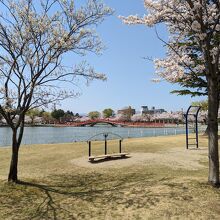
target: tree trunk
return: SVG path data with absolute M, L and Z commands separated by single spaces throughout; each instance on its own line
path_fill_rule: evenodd
M 209 128 L 209 127 L 208 125 L 204 133 L 203 134 L 204 136 L 208 136 Z
M 209 149 L 209 175 L 208 182 L 214 186 L 218 186 L 219 184 L 219 163 L 218 142 L 218 108 L 219 104 L 218 97 L 218 85 L 217 80 L 214 79 L 210 77 L 209 81 L 208 82 L 208 127 L 208 133 L 209 141 L 208 145 Z
M 24 112 L 22 116 L 21 114 L 20 117 L 19 122 L 16 127 L 12 128 L 12 155 L 11 160 L 9 173 L 8 178 L 8 182 L 15 182 L 15 184 L 18 180 L 18 174 L 17 176 L 18 171 L 17 166 L 18 168 L 18 156 L 20 145 L 23 137 L 24 129 L 24 124 L 25 116 Z M 18 132 L 18 128 L 19 128 L 19 132 Z M 17 136 L 17 132 L 18 134 Z
M 17 141 L 17 130 L 14 129 L 13 131 L 12 140 L 12 154 L 11 158 L 10 169 L 8 177 L 8 181 L 11 182 L 17 182 L 18 178 L 17 177 L 17 173 L 18 159 L 19 145 Z

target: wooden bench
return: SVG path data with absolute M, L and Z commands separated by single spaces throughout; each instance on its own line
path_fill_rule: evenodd
M 97 159 L 108 159 L 116 157 L 121 157 L 121 158 L 125 157 L 129 155 L 129 153 L 117 153 L 113 154 L 108 154 L 104 155 L 90 156 L 89 159 L 90 162 L 94 162 L 96 158 Z

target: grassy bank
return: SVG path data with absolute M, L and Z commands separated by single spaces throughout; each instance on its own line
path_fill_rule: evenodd
M 19 165 L 19 176 L 23 183 L 19 185 L 9 184 L 6 181 L 9 166 L 10 154 L 10 148 L 0 149 L 0 219 L 99 219 L 204 219 L 220 219 L 220 191 L 211 187 L 207 183 L 207 138 L 201 137 L 200 141 L 200 150 L 185 150 L 185 139 L 183 135 L 174 136 L 134 139 L 124 140 L 123 147 L 131 154 L 131 158 L 120 160 L 109 161 L 93 164 L 88 163 L 88 148 L 86 143 L 43 145 L 21 146 Z M 100 154 L 104 144 L 98 141 L 93 147 L 93 154 Z M 111 141 L 108 146 L 111 152 L 117 152 L 116 141 Z

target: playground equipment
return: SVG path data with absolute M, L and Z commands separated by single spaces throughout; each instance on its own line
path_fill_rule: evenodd
M 88 145 L 89 149 L 89 161 L 94 163 L 95 159 L 108 159 L 115 158 L 119 157 L 124 158 L 128 155 L 128 153 L 122 152 L 122 144 L 123 138 L 119 135 L 110 132 L 108 133 L 100 133 L 93 136 L 87 140 Z M 94 141 L 101 136 L 102 136 L 104 140 L 104 154 L 102 155 L 95 155 L 97 156 L 92 155 L 92 141 Z M 108 139 L 109 136 L 113 137 L 114 139 L 118 139 L 119 141 L 119 153 L 109 154 L 108 153 L 108 148 L 107 141 L 111 139 Z
M 186 133 L 186 149 L 189 149 L 189 146 L 192 145 L 196 146 L 197 149 L 199 145 L 198 138 L 198 114 L 201 108 L 200 106 L 190 106 L 187 111 L 185 115 Z M 193 127 L 195 133 L 195 137 L 190 137 L 189 139 L 189 123 L 192 122 L 194 126 Z M 189 142 L 189 140 L 195 140 L 195 142 L 193 143 Z M 193 116 L 192 120 L 189 120 L 189 116 Z

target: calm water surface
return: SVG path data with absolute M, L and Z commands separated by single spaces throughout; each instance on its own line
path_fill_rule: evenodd
M 147 137 L 169 135 L 184 134 L 186 129 L 182 128 L 135 128 L 113 127 L 95 126 L 93 127 L 26 127 L 25 130 L 23 139 L 22 144 L 36 144 L 59 143 L 67 143 L 81 141 L 87 141 L 90 137 L 100 133 L 104 133 L 111 132 L 119 135 L 124 138 L 141 137 Z M 11 129 L 6 127 L 0 127 L 0 146 L 6 146 L 11 145 Z M 98 138 L 102 140 L 102 136 Z M 111 136 L 108 137 L 111 139 Z

